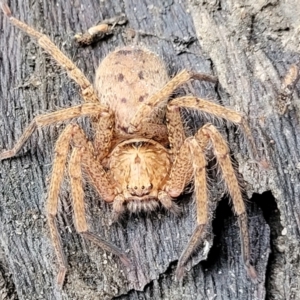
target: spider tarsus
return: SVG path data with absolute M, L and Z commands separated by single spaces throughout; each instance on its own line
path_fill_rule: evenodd
M 257 160 L 255 161 L 256 165 L 257 163 L 259 167 L 263 170 L 269 170 L 271 168 L 271 164 L 270 163 L 266 158 L 261 158 L 263 159 Z
M 176 280 L 180 281 L 183 278 L 185 269 L 184 267 L 190 257 L 196 249 L 199 244 L 202 240 L 205 233 L 205 225 L 201 224 L 197 225 L 193 232 L 193 233 L 185 249 L 181 255 L 178 262 L 177 268 L 175 272 L 175 274 Z
M 175 273 L 175 280 L 179 282 L 181 282 L 185 273 L 185 269 L 184 265 L 182 265 L 178 263 Z
M 12 16 L 11 11 L 7 4 L 3 1 L 0 1 L 0 6 L 3 12 L 6 16 L 10 18 Z
M 205 229 L 205 225 L 201 224 L 198 224 L 194 230 L 192 235 L 185 249 L 181 255 L 178 262 L 177 268 L 175 274 L 176 280 L 181 281 L 184 275 L 185 270 L 185 266 L 187 262 L 196 249 L 200 242 L 202 241 L 206 231 Z
M 87 239 L 94 243 L 98 246 L 106 251 L 110 252 L 117 256 L 125 266 L 126 267 L 131 268 L 132 265 L 130 260 L 129 259 L 121 250 L 111 243 L 104 240 L 92 232 L 86 231 L 80 233 Z
M 7 151 L 2 151 L 4 152 L 0 153 L 0 161 L 7 159 L 14 156 L 16 154 L 11 150 L 5 150 Z
M 176 216 L 179 216 L 181 214 L 182 210 L 180 206 L 173 202 L 171 207 L 169 208 L 170 212 Z
M 124 211 L 124 210 L 122 211 L 113 211 L 112 218 L 112 223 L 116 223 L 119 222 L 120 218 Z
M 247 273 L 248 276 L 254 284 L 257 284 L 258 280 L 258 276 L 256 271 L 254 267 L 249 263 L 246 263 L 245 266 Z
M 65 267 L 60 267 L 59 272 L 57 278 L 57 283 L 60 288 L 62 288 L 64 283 L 65 277 L 67 270 L 67 268 Z
M 202 73 L 200 73 L 190 72 L 191 77 L 194 79 L 202 81 L 206 81 L 214 83 L 218 82 L 218 78 L 215 76 L 210 75 Z
M 119 258 L 125 267 L 131 270 L 133 269 L 133 265 L 129 258 L 124 254 L 121 254 L 119 257 Z

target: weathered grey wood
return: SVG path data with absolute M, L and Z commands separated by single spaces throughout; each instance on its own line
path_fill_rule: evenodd
M 299 194 L 299 83 L 293 96 L 291 109 L 282 117 L 274 109 L 281 79 L 289 66 L 299 60 L 299 21 L 299 4 L 294 0 L 287 4 L 282 1 L 258 1 L 254 4 L 227 0 L 210 3 L 203 1 L 107 1 L 85 0 L 45 1 L 19 0 L 9 3 L 14 15 L 48 35 L 92 80 L 98 63 L 112 50 L 127 43 L 122 34 L 125 28 L 117 30 L 114 36 L 91 47 L 77 49 L 72 40 L 74 34 L 85 30 L 98 21 L 124 12 L 129 20 L 127 27 L 148 32 L 158 37 L 141 36 L 139 41 L 164 58 L 172 74 L 183 68 L 215 74 L 219 79 L 218 88 L 206 83 L 194 84 L 187 88 L 198 95 L 208 98 L 243 112 L 248 116 L 261 157 L 265 158 L 271 167 L 264 169 L 252 163 L 245 142 L 232 126 L 226 127 L 232 151 L 239 164 L 239 169 L 246 182 L 246 191 L 249 199 L 253 193 L 267 192 L 248 203 L 249 225 L 254 262 L 259 274 L 259 282 L 256 286 L 248 280 L 241 257 L 238 226 L 225 201 L 221 203 L 214 226 L 216 236 L 207 262 L 199 263 L 205 255 L 201 252 L 193 258 L 192 267 L 181 285 L 174 281 L 174 271 L 178 257 L 186 244 L 194 226 L 193 203 L 187 196 L 178 202 L 183 209 L 182 215 L 176 218 L 163 211 L 149 216 L 134 216 L 112 226 L 109 206 L 104 204 L 91 189 L 87 187 L 90 224 L 95 231 L 128 252 L 140 272 L 128 275 L 117 259 L 81 239 L 74 231 L 68 185 L 62 194 L 63 212 L 59 221 L 69 265 L 69 270 L 63 292 L 56 285 L 56 263 L 45 218 L 44 206 L 55 141 L 63 125 L 37 131 L 17 157 L 0 163 L 0 200 L 1 260 L 12 276 L 0 269 L 11 295 L 17 294 L 19 299 L 148 299 L 265 299 L 267 285 L 269 299 L 297 299 L 299 290 Z M 67 76 L 30 38 L 11 26 L 1 13 L 0 58 L 1 77 L 0 96 L 0 149 L 11 147 L 22 131 L 35 115 L 80 103 L 78 88 Z M 263 217 L 262 208 L 272 229 L 272 255 L 269 261 L 269 228 Z M 189 47 L 179 45 L 177 37 L 183 40 L 196 39 Z M 271 191 L 275 197 L 280 214 L 275 212 Z M 200 126 L 199 118 L 195 116 L 194 125 Z M 214 198 L 221 197 L 217 190 L 213 192 Z M 182 49 L 190 52 L 177 55 Z M 264 203 L 271 203 L 269 210 Z M 13 283 L 15 290 L 10 290 Z
M 258 135 L 257 143 L 262 145 L 262 152 L 271 166 L 268 170 L 255 173 L 250 172 L 244 159 L 237 155 L 240 168 L 246 180 L 257 193 L 267 190 L 272 191 L 277 203 L 280 213 L 280 223 L 274 224 L 272 246 L 273 253 L 268 275 L 268 299 L 299 299 L 299 246 L 299 93 L 299 82 L 293 95 L 291 108 L 281 117 L 276 110 L 276 103 L 281 80 L 291 65 L 296 63 L 299 67 L 299 27 L 300 5 L 298 1 L 257 1 L 246 6 L 242 6 L 237 1 L 222 1 L 213 5 L 205 4 L 194 0 L 190 7 L 202 48 L 212 60 L 222 87 L 229 97 L 228 101 L 232 107 L 238 106 L 251 117 L 252 126 Z M 223 95 L 222 100 L 227 96 Z

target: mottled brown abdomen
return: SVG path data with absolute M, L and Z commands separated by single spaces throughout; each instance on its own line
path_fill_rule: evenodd
M 114 111 L 116 118 L 116 128 L 125 132 L 130 124 L 130 121 L 141 104 L 150 96 L 161 89 L 169 80 L 169 77 L 164 62 L 155 54 L 144 48 L 133 46 L 127 46 L 116 50 L 107 55 L 98 68 L 96 72 L 95 86 L 101 103 Z M 162 123 L 159 116 L 156 120 L 151 119 L 151 122 L 158 123 Z

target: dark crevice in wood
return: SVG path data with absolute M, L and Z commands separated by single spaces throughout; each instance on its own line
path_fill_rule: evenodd
M 283 260 L 284 258 L 283 254 L 279 252 L 275 245 L 275 240 L 281 235 L 283 228 L 280 221 L 280 212 L 277 205 L 276 200 L 273 195 L 271 191 L 267 191 L 262 194 L 255 193 L 252 198 L 251 201 L 255 202 L 261 209 L 263 213 L 265 219 L 270 228 L 270 245 L 271 249 L 266 270 L 266 296 L 265 300 L 270 300 L 274 298 L 269 294 L 272 289 L 272 274 L 274 271 L 274 267 L 277 262 Z
M 5 259 L 4 254 L 1 249 L 0 254 L 0 299 L 3 300 L 16 300 L 20 299 L 18 297 L 16 288 L 13 277 L 9 270 L 8 265 Z
M 229 204 L 229 200 L 226 196 L 218 203 L 215 216 L 212 224 L 214 237 L 213 245 L 210 250 L 206 260 L 202 262 L 201 263 L 204 269 L 209 269 L 213 268 L 216 264 L 216 262 L 220 257 L 222 254 L 222 236 L 226 219 L 232 218 L 234 217 L 231 209 Z

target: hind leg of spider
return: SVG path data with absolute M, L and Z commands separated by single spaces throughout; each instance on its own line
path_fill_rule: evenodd
M 258 159 L 258 155 L 257 150 L 251 130 L 245 117 L 240 113 L 222 106 L 214 103 L 210 101 L 195 97 L 191 96 L 186 96 L 173 99 L 170 101 L 167 107 L 168 110 L 173 109 L 176 107 L 183 107 L 192 109 L 209 114 L 218 118 L 221 118 L 233 123 L 241 127 L 242 131 L 245 135 L 250 146 L 250 153 L 253 159 Z M 158 92 L 158 93 L 149 98 L 146 102 L 142 104 L 134 117 L 131 122 L 131 130 L 133 131 L 142 123 L 161 102 L 165 100 L 166 95 L 162 92 L 163 93 Z M 169 95 L 172 89 L 176 88 L 180 85 L 177 85 L 175 80 L 176 76 L 166 85 L 166 94 Z M 182 79 L 178 80 L 182 85 L 188 77 L 185 72 L 181 72 L 184 74 L 179 73 L 178 76 L 181 77 L 182 75 Z M 173 79 L 175 83 L 171 84 Z M 167 88 L 170 83 L 170 89 Z M 162 91 L 165 89 L 163 87 Z
M 151 113 L 155 107 L 159 106 L 161 102 L 169 98 L 174 92 L 177 88 L 184 84 L 193 79 L 204 81 L 213 82 L 213 83 L 217 82 L 217 77 L 206 74 L 193 72 L 184 70 L 179 73 L 166 84 L 163 88 L 153 95 L 143 103 L 141 105 L 135 115 L 132 119 L 130 123 L 129 132 L 133 133 L 134 132 L 140 129 L 143 120 L 145 120 Z
M 205 113 L 224 119 L 239 126 L 242 130 L 245 135 L 250 146 L 250 154 L 254 159 L 258 158 L 257 150 L 251 130 L 245 117 L 240 113 L 228 108 L 222 106 L 207 100 L 206 100 L 192 96 L 186 96 L 171 100 L 168 106 L 182 107 L 199 110 L 197 111 Z
M 15 156 L 37 128 L 49 125 L 68 120 L 74 118 L 82 116 L 95 116 L 100 117 L 104 113 L 103 117 L 107 117 L 105 116 L 108 115 L 107 109 L 99 104 L 89 103 L 84 103 L 86 104 L 78 105 L 73 107 L 62 109 L 56 112 L 40 115 L 35 117 L 30 124 L 26 128 L 21 136 L 12 149 L 4 151 L 0 154 L 0 161 Z
M 58 213 L 58 203 L 60 187 L 63 179 L 65 167 L 69 150 L 70 144 L 74 144 L 74 149 L 72 153 L 69 168 L 71 182 L 75 219 L 76 230 L 81 233 L 87 238 L 91 240 L 101 247 L 117 255 L 126 266 L 130 265 L 129 259 L 115 246 L 103 240 L 87 230 L 87 224 L 84 210 L 83 197 L 83 192 L 81 184 L 81 161 L 82 153 L 89 153 L 88 157 L 93 158 L 93 147 L 92 143 L 88 142 L 83 132 L 78 125 L 70 124 L 65 129 L 56 142 L 55 151 L 55 155 L 48 197 L 47 206 L 46 208 L 51 237 L 59 265 L 59 269 L 57 283 L 62 287 L 67 269 L 67 262 L 63 250 L 61 241 L 56 222 L 56 217 Z M 92 161 L 97 167 L 87 168 L 92 179 L 92 181 L 104 201 L 111 202 L 114 198 L 114 193 L 106 173 L 98 161 Z M 107 148 L 107 144 L 103 144 L 103 149 Z

